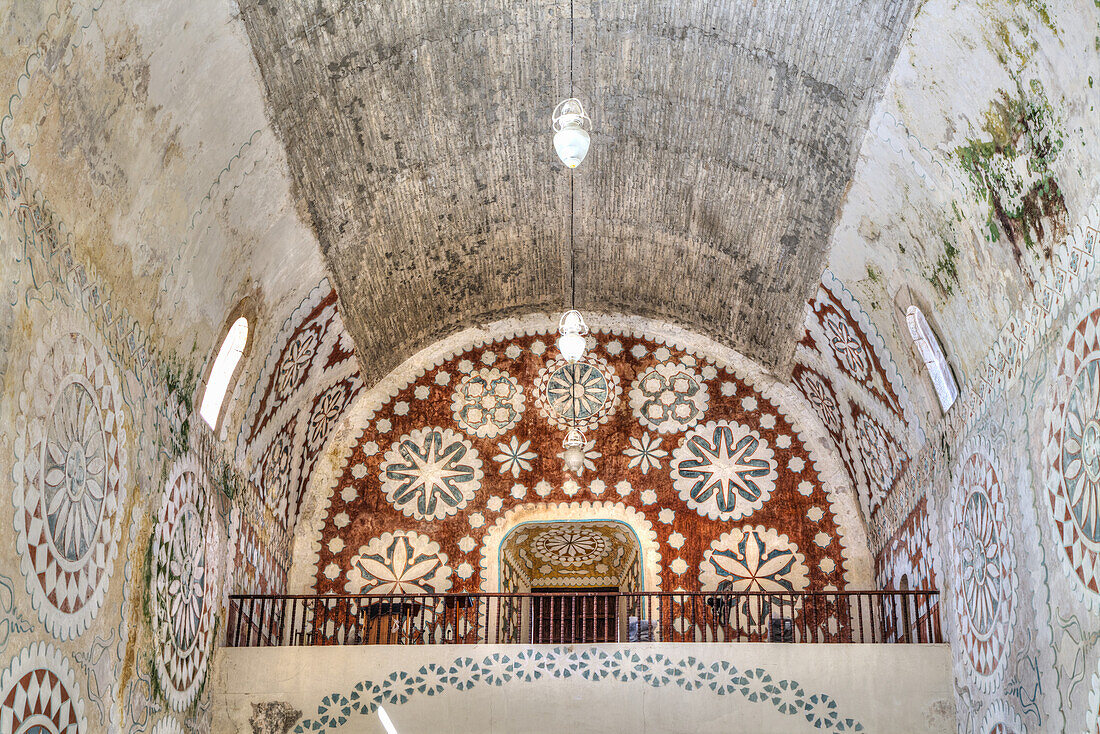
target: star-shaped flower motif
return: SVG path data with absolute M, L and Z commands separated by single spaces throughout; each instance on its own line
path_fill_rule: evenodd
M 500 453 L 493 457 L 496 462 L 501 462 L 500 473 L 510 472 L 517 479 L 521 471 L 529 471 L 532 467 L 531 461 L 537 457 L 536 452 L 529 450 L 532 442 L 528 441 L 520 442 L 516 436 L 512 436 L 509 443 L 501 442 L 496 445 Z
M 646 432 L 641 439 L 631 436 L 629 440 L 631 445 L 623 453 L 630 459 L 628 468 L 639 468 L 644 475 L 652 468 L 657 469 L 661 468 L 661 461 L 668 456 L 667 451 L 660 448 L 662 441 L 661 437 L 653 438 Z

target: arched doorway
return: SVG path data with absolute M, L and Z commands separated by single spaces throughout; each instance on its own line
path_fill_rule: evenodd
M 506 622 L 518 640 L 529 643 L 603 642 L 629 639 L 637 630 L 637 614 L 632 614 L 631 595 L 642 590 L 643 582 L 641 550 L 637 536 L 627 524 L 609 520 L 532 521 L 518 525 L 503 538 L 500 547 L 500 592 L 514 596 Z

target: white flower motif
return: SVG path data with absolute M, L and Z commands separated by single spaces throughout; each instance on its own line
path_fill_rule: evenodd
M 487 509 L 492 512 L 498 512 L 501 510 L 503 503 L 503 499 L 498 496 L 494 496 L 489 499 L 486 504 Z
M 425 385 L 418 385 L 414 390 L 414 397 L 418 400 L 424 400 L 428 398 L 430 393 L 430 389 Z
M 684 559 L 678 557 L 670 563 L 670 568 L 676 575 L 681 575 L 687 571 L 688 565 Z
M 563 484 L 562 488 L 565 495 L 569 497 L 573 497 L 579 492 L 580 486 L 575 480 L 567 479 Z
M 723 396 L 728 397 L 736 394 L 736 385 L 731 382 L 723 382 L 720 386 L 720 391 Z
M 540 497 L 546 497 L 550 495 L 553 489 L 552 485 L 544 479 L 535 486 L 535 493 Z
M 670 508 L 663 508 L 658 514 L 658 519 L 661 523 L 670 524 L 673 522 L 675 515 L 675 511 Z
M 624 496 L 628 495 L 632 492 L 633 488 L 630 482 L 626 480 L 620 480 L 615 486 L 615 490 L 620 496 Z
M 390 503 L 404 514 L 419 519 L 439 519 L 456 513 L 467 505 L 479 488 L 482 477 L 481 460 L 470 442 L 451 430 L 438 428 L 416 429 L 397 441 L 386 454 L 380 473 L 381 489 Z
M 515 483 L 511 489 L 510 494 L 512 497 L 518 500 L 524 499 L 526 497 L 527 489 L 523 484 Z
M 458 577 L 463 580 L 469 579 L 473 574 L 473 568 L 468 562 L 463 562 L 456 568 L 455 572 Z
M 448 556 L 440 551 L 440 546 L 426 536 L 415 532 L 395 531 L 372 539 L 353 557 L 345 590 L 351 593 L 386 594 L 445 592 L 451 588 L 451 569 L 446 565 Z
M 594 479 L 591 483 L 589 487 L 590 492 L 595 496 L 601 496 L 606 489 L 606 483 L 599 479 Z
M 669 535 L 668 542 L 669 546 L 675 549 L 681 548 L 684 544 L 686 539 L 680 532 L 675 532 Z
M 789 460 L 788 465 L 789 470 L 795 473 L 799 473 L 803 470 L 805 466 L 805 462 L 802 458 L 798 457 L 794 457 Z
M 667 451 L 660 448 L 662 441 L 661 437 L 653 438 L 646 432 L 640 439 L 633 436 L 629 438 L 630 446 L 624 450 L 624 455 L 630 459 L 628 468 L 639 468 L 644 475 L 652 468 L 657 469 L 661 468 L 661 461 L 668 456 Z
M 467 553 L 471 552 L 476 546 L 476 541 L 468 535 L 467 535 L 459 540 L 458 545 L 459 548 L 462 552 Z
M 824 320 L 824 325 L 829 342 L 840 366 L 858 381 L 864 381 L 869 375 L 869 362 L 862 343 L 845 320 L 835 313 L 829 313 Z
M 651 505 L 655 503 L 657 498 L 656 492 L 651 489 L 647 489 L 641 492 L 640 497 L 641 502 L 645 505 Z
M 393 411 L 395 415 L 403 416 L 408 414 L 410 407 L 409 403 L 406 401 L 398 401 L 394 406 Z
M 514 478 L 518 478 L 521 471 L 529 471 L 532 467 L 532 462 L 537 456 L 536 452 L 530 450 L 531 442 L 527 441 L 520 443 L 516 436 L 512 436 L 509 443 L 502 442 L 497 444 L 499 452 L 493 459 L 501 464 L 500 473 L 510 472 Z
M 441 386 L 445 386 L 449 384 L 451 377 L 449 373 L 445 371 L 441 371 L 436 374 L 435 380 L 436 384 Z
M 365 457 L 375 456 L 380 450 L 376 442 L 372 441 L 368 441 L 360 446 L 361 451 Z
M 484 526 L 486 521 L 483 514 L 479 512 L 476 512 L 469 515 L 468 520 L 471 527 L 476 529 Z
M 332 537 L 327 544 L 331 553 L 337 554 L 343 551 L 345 544 L 342 538 L 338 537 Z

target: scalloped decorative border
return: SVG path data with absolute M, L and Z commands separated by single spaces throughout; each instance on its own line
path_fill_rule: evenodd
M 72 707 L 74 720 L 76 724 L 76 734 L 83 734 L 88 731 L 88 724 L 85 715 L 85 703 L 80 694 L 79 685 L 76 681 L 74 671 L 67 657 L 51 644 L 41 641 L 29 645 L 13 658 L 9 666 L 0 676 L 0 701 L 6 700 L 12 693 L 11 688 L 25 675 L 36 670 L 48 669 L 58 677 L 68 693 L 69 697 L 68 705 Z
M 781 383 L 761 366 L 745 356 L 706 337 L 668 323 L 639 317 L 610 314 L 585 314 L 593 333 L 646 339 L 682 351 L 693 352 L 736 374 L 789 420 L 793 435 L 803 444 L 820 479 L 837 526 L 837 533 L 846 584 L 871 586 L 874 576 L 866 529 L 854 490 L 850 487 L 835 446 L 815 412 L 793 385 Z M 521 336 L 542 336 L 554 333 L 558 320 L 554 314 L 533 313 L 467 329 L 443 339 L 415 354 L 369 389 L 362 391 L 330 434 L 329 441 L 319 457 L 302 500 L 294 536 L 287 589 L 291 593 L 313 593 L 318 565 L 324 521 L 334 492 L 353 449 L 378 410 L 419 377 L 461 353 Z

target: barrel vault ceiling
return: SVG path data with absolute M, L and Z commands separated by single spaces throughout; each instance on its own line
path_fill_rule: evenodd
M 552 152 L 550 110 L 571 91 L 586 104 L 595 122 L 589 159 L 574 173 L 575 289 L 577 308 L 660 317 L 707 335 L 785 375 L 801 330 L 805 303 L 821 277 L 831 228 L 852 174 L 859 145 L 913 11 L 913 0 L 821 0 L 817 2 L 623 2 L 362 0 L 241 0 L 241 10 L 265 86 L 269 113 L 284 142 L 300 208 L 319 238 L 368 382 L 378 378 L 416 350 L 467 325 L 534 310 L 556 311 L 570 302 L 570 177 Z

